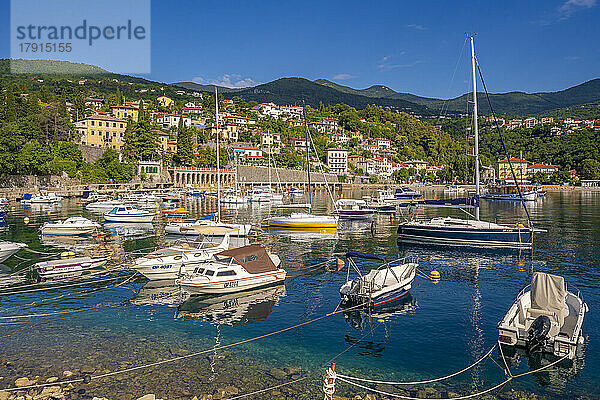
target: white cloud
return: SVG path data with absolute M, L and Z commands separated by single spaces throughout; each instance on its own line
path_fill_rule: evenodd
M 393 63 L 389 62 L 392 57 L 390 56 L 384 56 L 376 67 L 380 70 L 392 70 L 402 68 L 407 68 L 412 67 L 422 62 L 422 60 L 418 60 L 408 63 Z M 400 55 L 404 55 L 406 51 L 403 51 L 398 54 Z
M 209 84 L 231 88 L 243 88 L 257 85 L 257 82 L 252 79 L 248 77 L 242 78 L 241 74 L 226 74 L 216 79 L 208 79 L 201 77 L 194 77 L 192 81 L 199 84 L 203 84 L 207 85 Z
M 333 76 L 332 79 L 337 80 L 345 80 L 352 79 L 356 78 L 356 76 L 351 74 L 345 73 L 341 73 Z
M 408 27 L 406 28 L 417 30 L 427 30 L 428 28 L 420 24 L 409 24 L 405 26 Z
M 559 19 L 568 19 L 574 13 L 582 9 L 588 9 L 594 7 L 596 4 L 596 0 L 567 0 L 563 5 L 559 7 L 558 11 L 559 15 Z

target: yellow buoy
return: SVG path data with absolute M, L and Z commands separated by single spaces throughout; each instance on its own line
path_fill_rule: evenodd
M 60 253 L 61 258 L 69 258 L 74 256 L 76 254 L 73 252 L 67 251 Z
M 51 211 L 47 211 L 47 215 L 51 215 Z
M 432 270 L 434 271 L 431 271 L 429 276 L 432 281 L 439 281 L 441 277 L 441 274 L 436 270 Z
M 378 319 L 378 322 L 382 323 L 385 322 L 383 319 Z
M 29 217 L 24 217 L 23 221 L 24 221 L 25 224 L 28 224 L 30 220 Z

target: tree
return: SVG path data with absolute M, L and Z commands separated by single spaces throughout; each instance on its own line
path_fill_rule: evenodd
M 583 178 L 588 179 L 600 179 L 600 161 L 593 159 L 584 159 L 581 164 L 581 173 Z
M 176 162 L 180 164 L 185 165 L 192 166 L 194 159 L 193 144 L 191 128 L 187 127 L 183 123 L 183 119 L 181 118 L 178 125 L 177 132 L 177 152 L 175 158 Z
M 155 160 L 160 157 L 159 150 L 159 141 L 157 133 L 153 130 L 143 111 L 143 102 L 140 101 L 139 113 L 137 122 L 129 121 L 123 140 L 122 152 L 124 159 L 128 161 L 151 160 Z
M 47 147 L 42 145 L 35 140 L 24 145 L 20 152 L 19 159 L 20 168 L 24 171 L 32 175 L 44 175 L 49 172 L 48 163 L 52 158 L 52 154 Z
M 393 172 L 394 181 L 402 183 L 407 183 L 410 178 L 408 169 L 406 168 L 402 168 Z

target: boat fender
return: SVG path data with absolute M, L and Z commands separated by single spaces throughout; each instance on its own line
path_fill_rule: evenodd
M 61 258 L 69 258 L 75 256 L 75 253 L 73 252 L 67 251 L 60 253 Z
M 542 351 L 545 345 L 548 338 L 548 333 L 551 327 L 551 322 L 548 316 L 542 315 L 534 320 L 530 327 L 528 331 L 527 340 L 527 346 L 528 350 L 532 353 Z
M 24 217 L 23 221 L 24 221 L 25 224 L 28 224 L 30 221 L 29 217 Z

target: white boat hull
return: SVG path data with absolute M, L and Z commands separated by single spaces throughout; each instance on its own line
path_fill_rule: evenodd
M 243 291 L 283 282 L 286 276 L 286 271 L 281 269 L 280 270 L 262 274 L 258 274 L 248 277 L 240 279 L 216 281 L 214 282 L 197 282 L 182 280 L 180 284 L 183 291 L 191 295 L 196 294 L 210 294 L 229 293 Z
M 116 215 L 112 215 L 104 214 L 104 218 L 106 222 L 110 222 L 133 223 L 151 223 L 155 217 L 153 214 L 147 215 L 136 216 L 132 215 L 126 215 L 122 216 Z

